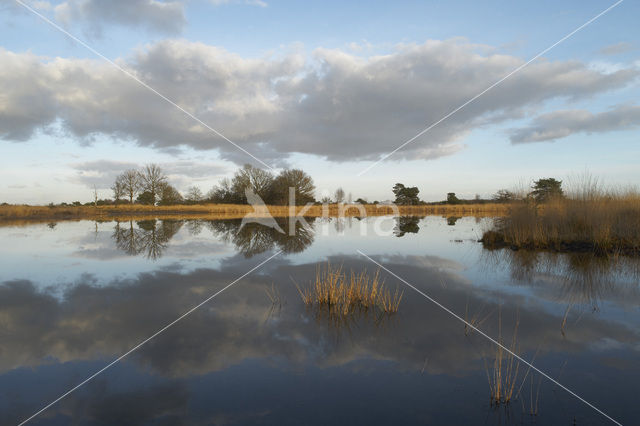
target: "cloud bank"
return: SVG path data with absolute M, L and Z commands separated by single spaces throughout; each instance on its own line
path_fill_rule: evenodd
M 296 54 L 255 58 L 244 58 L 218 47 L 182 40 L 166 40 L 149 45 L 118 61 L 124 68 L 264 161 L 280 161 L 292 153 L 312 154 L 334 161 L 372 160 L 377 159 L 494 83 L 523 62 L 519 57 L 482 53 L 488 50 L 461 40 L 429 41 L 423 44 L 400 45 L 387 55 L 362 57 L 339 50 L 315 49 L 312 59 Z M 0 138 L 13 141 L 28 141 L 35 132 L 60 127 L 69 136 L 86 141 L 99 134 L 130 141 L 135 144 L 163 149 L 188 146 L 200 150 L 218 149 L 223 157 L 242 164 L 250 158 L 109 64 L 92 60 L 37 57 L 30 53 L 15 53 L 2 49 L 0 55 Z M 517 118 L 553 99 L 578 99 L 621 88 L 631 83 L 638 76 L 638 70 L 632 68 L 606 73 L 591 69 L 581 61 L 541 61 L 527 67 L 461 110 L 398 153 L 398 157 L 429 159 L 452 154 L 460 149 L 463 138 L 476 128 Z
M 186 23 L 183 3 L 179 1 L 133 0 L 111 0 L 107 2 L 98 0 L 68 0 L 54 7 L 56 20 L 66 25 L 70 25 L 74 23 L 80 23 L 90 35 L 101 36 L 104 24 L 117 25 L 136 28 L 142 28 L 146 30 L 170 34 L 177 34 L 181 32 Z
M 600 133 L 628 129 L 640 126 L 640 106 L 632 105 L 619 105 L 608 111 L 597 113 L 592 113 L 586 110 L 560 110 L 538 116 L 529 126 L 519 129 L 512 130 L 510 137 L 512 143 L 540 142 L 558 139 L 579 133 Z

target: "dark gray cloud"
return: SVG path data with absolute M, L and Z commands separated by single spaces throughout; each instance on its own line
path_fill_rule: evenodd
M 632 43 L 626 42 L 620 42 L 610 45 L 606 46 L 600 49 L 599 53 L 606 55 L 614 55 L 626 52 L 632 50 L 634 47 Z
M 124 26 L 171 34 L 176 34 L 181 32 L 186 22 L 183 1 L 133 0 L 112 0 L 108 1 L 96 0 L 68 0 L 55 7 L 55 18 L 66 25 L 78 24 L 83 27 L 86 33 L 95 36 L 100 36 L 103 30 L 103 25 L 107 24 Z
M 540 142 L 558 139 L 579 133 L 600 133 L 628 129 L 640 126 L 640 106 L 634 105 L 619 105 L 605 112 L 595 113 L 585 110 L 562 110 L 538 116 L 529 126 L 511 131 L 510 139 L 512 143 Z
M 398 46 L 393 52 L 386 55 L 363 58 L 338 50 L 317 49 L 311 61 L 298 54 L 254 59 L 243 58 L 216 47 L 182 40 L 166 40 L 146 47 L 120 63 L 141 79 L 266 162 L 283 163 L 291 152 L 313 154 L 337 161 L 374 159 L 390 151 L 486 88 L 521 64 L 522 60 L 513 56 L 483 53 L 477 46 L 459 40 L 429 41 L 423 44 Z M 108 64 L 94 61 L 57 58 L 53 60 L 1 50 L 0 55 L 0 88 L 6 99 L 0 118 L 1 138 L 14 141 L 27 140 L 36 131 L 56 123 L 71 135 L 82 140 L 102 134 L 165 150 L 187 146 L 197 149 L 218 149 L 225 158 L 241 163 L 251 159 L 228 143 Z M 606 73 L 595 70 L 578 61 L 542 61 L 527 67 L 461 110 L 397 154 L 409 158 L 434 158 L 452 154 L 462 148 L 462 140 L 472 129 L 515 118 L 551 99 L 578 99 L 621 88 L 633 81 L 640 72 L 631 68 Z

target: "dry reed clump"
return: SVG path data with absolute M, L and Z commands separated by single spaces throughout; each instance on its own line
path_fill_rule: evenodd
M 343 271 L 342 267 L 334 268 L 328 263 L 324 268 L 318 267 L 315 278 L 306 289 L 296 285 L 303 301 L 308 306 L 314 306 L 327 309 L 332 313 L 344 316 L 354 313 L 372 309 L 376 309 L 385 314 L 393 314 L 397 312 L 403 295 L 397 288 L 393 294 L 380 279 L 378 270 L 373 276 L 369 276 L 365 270 L 359 273 L 352 272 L 348 274 Z
M 519 324 L 519 319 L 516 320 L 512 337 L 509 346 L 503 338 L 502 331 L 502 316 L 499 312 L 498 323 L 498 336 L 497 341 L 500 345 L 496 345 L 493 364 L 490 369 L 485 358 L 485 368 L 489 384 L 490 392 L 490 404 L 493 406 L 505 405 L 514 400 L 520 399 L 523 404 L 523 412 L 524 410 L 524 402 L 521 397 L 523 388 L 532 371 L 531 363 L 525 371 L 521 371 L 520 367 L 519 352 L 519 346 L 517 342 L 517 336 Z M 534 403 L 533 377 L 531 377 L 530 410 L 530 415 L 537 415 L 541 381 L 542 376 L 540 376 L 535 394 L 535 401 Z M 539 352 L 539 348 L 534 355 L 532 361 L 533 363 Z
M 501 344 L 497 346 L 491 373 L 487 367 L 487 373 L 489 382 L 491 403 L 493 405 L 507 404 L 513 399 L 518 377 L 520 363 L 514 355 L 517 351 L 517 332 L 519 321 L 516 321 L 511 343 L 508 352 L 504 347 L 501 329 L 501 318 L 499 321 L 499 329 L 498 342 Z
M 506 217 L 496 221 L 496 227 L 483 235 L 482 242 L 489 248 L 507 246 L 514 248 L 541 249 L 560 251 L 571 251 L 594 252 L 600 254 L 617 254 L 640 255 L 640 193 L 629 191 L 625 193 L 602 192 L 576 195 L 572 197 L 556 199 L 543 204 L 525 203 L 514 207 Z

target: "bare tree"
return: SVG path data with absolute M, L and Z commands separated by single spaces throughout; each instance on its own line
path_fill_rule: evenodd
M 95 183 L 93 187 L 94 197 L 94 207 L 97 207 L 98 197 L 97 189 Z
M 214 203 L 233 204 L 238 204 L 242 203 L 244 199 L 244 194 L 235 194 L 232 189 L 232 184 L 231 180 L 227 178 L 223 178 L 218 185 L 214 186 L 207 194 L 207 198 L 210 202 Z
M 134 169 L 130 169 L 125 171 L 117 177 L 116 184 L 120 184 L 123 189 L 124 193 L 123 195 L 127 195 L 131 204 L 136 196 L 142 188 L 142 180 L 140 172 Z
M 122 182 L 118 179 L 117 178 L 114 184 L 111 188 L 114 194 L 114 201 L 116 205 L 117 205 L 119 201 L 122 197 L 126 195 Z
M 341 187 L 336 190 L 334 196 L 336 204 L 337 203 L 343 203 L 345 199 L 345 192 Z
M 189 203 L 191 203 L 195 204 L 201 202 L 204 198 L 202 191 L 196 186 L 191 186 L 187 191 L 185 198 Z
M 163 186 L 167 182 L 167 177 L 159 166 L 155 164 L 149 164 L 145 166 L 145 167 L 141 175 L 141 177 L 144 189 L 150 193 L 154 205 L 160 192 Z

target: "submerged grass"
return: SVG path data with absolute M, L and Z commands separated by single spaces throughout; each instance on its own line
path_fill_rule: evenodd
M 373 276 L 369 276 L 365 270 L 359 273 L 351 271 L 347 274 L 341 267 L 334 268 L 328 262 L 325 267 L 318 267 L 315 278 L 308 287 L 303 288 L 295 284 L 303 301 L 308 306 L 313 306 L 326 309 L 331 313 L 340 316 L 347 316 L 354 313 L 374 309 L 386 314 L 393 314 L 397 312 L 403 295 L 397 288 L 394 293 L 388 289 L 380 279 L 379 269 Z
M 496 221 L 494 229 L 485 232 L 482 238 L 483 243 L 487 248 L 510 247 L 517 249 L 538 249 L 565 252 L 591 252 L 604 255 L 615 254 L 640 255 L 640 193 L 635 191 L 617 192 L 592 191 L 585 194 L 579 193 L 569 197 L 556 199 L 543 204 L 523 203 L 514 206 L 506 217 Z

